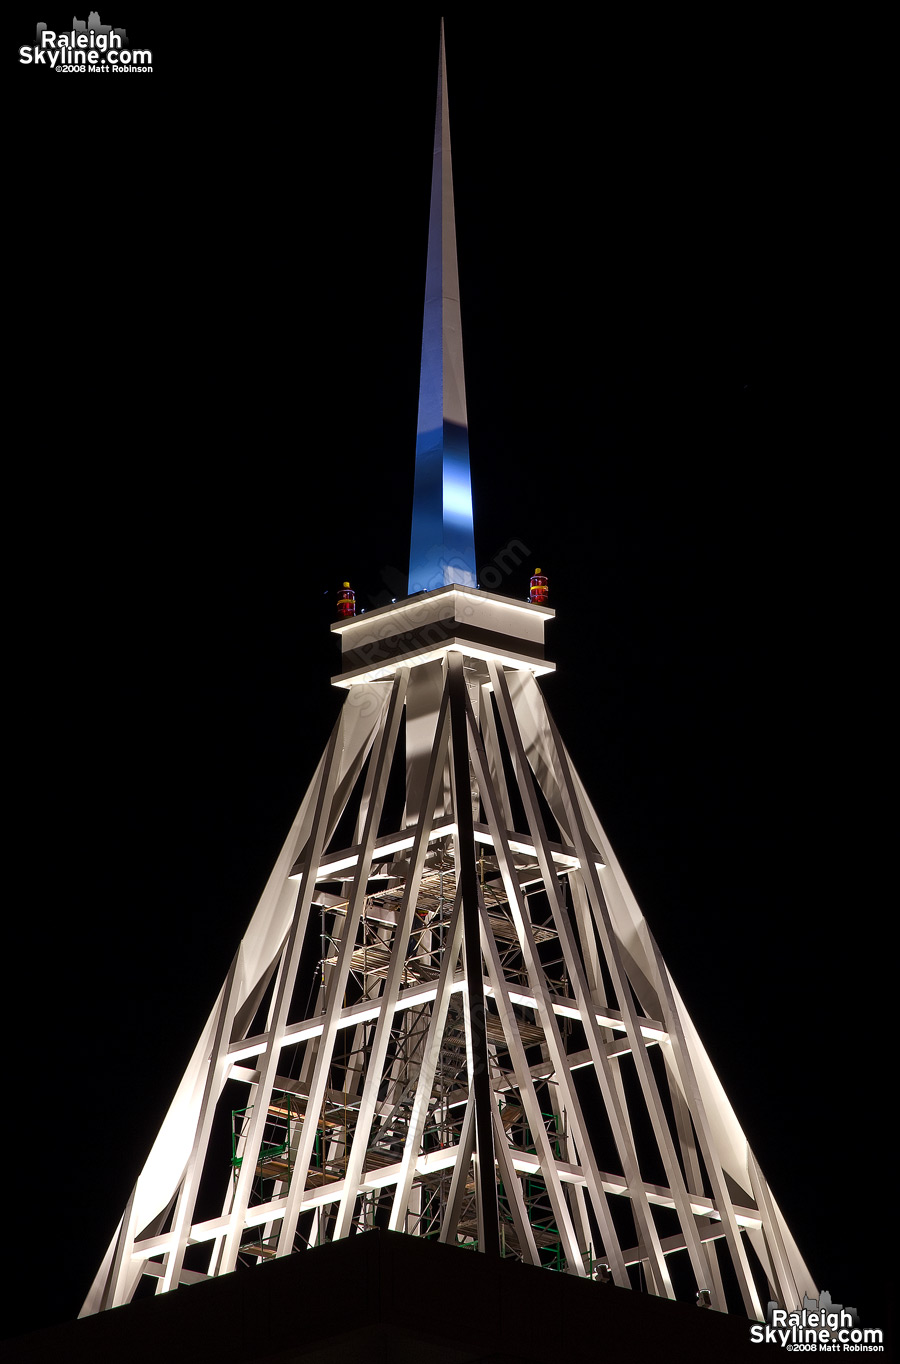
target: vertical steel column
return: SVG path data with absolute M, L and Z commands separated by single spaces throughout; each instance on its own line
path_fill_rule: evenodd
M 345 988 L 371 868 L 371 862 L 405 700 L 408 670 L 402 668 L 393 680 L 388 713 L 379 732 L 371 760 L 376 764 L 376 774 L 366 818 L 363 838 L 358 850 L 357 863 L 336 967 L 330 981 L 322 1034 L 319 1041 L 307 1099 L 307 1114 L 318 1114 L 325 1097 Z M 314 1144 L 315 1133 L 313 1123 L 305 1122 L 302 1128 L 276 1252 L 279 1257 L 292 1252 Z M 318 866 L 318 862 L 308 864 L 305 875 L 314 885 Z
M 522 1191 L 522 1182 L 515 1170 L 507 1138 L 497 1106 L 492 1106 L 492 1111 L 499 1176 L 502 1181 L 509 1205 L 515 1231 L 525 1263 L 541 1266 L 540 1255 L 529 1219 Z
M 499 1217 L 491 1109 L 492 1102 L 479 919 L 478 885 L 472 808 L 466 709 L 467 695 L 461 654 L 451 650 L 447 655 L 451 731 L 453 800 L 454 816 L 457 828 L 457 876 L 462 895 L 464 953 L 472 1051 L 471 1097 L 475 1105 L 476 1190 L 478 1194 L 479 1250 L 497 1257 L 500 1253 Z
M 326 752 L 322 788 L 307 848 L 307 866 L 297 894 L 297 900 L 281 962 L 265 1048 L 259 1059 L 259 1079 L 243 1157 L 234 1194 L 228 1229 L 223 1241 L 217 1273 L 231 1272 L 235 1267 L 270 1100 L 275 1079 L 293 988 L 302 951 L 319 862 L 328 836 L 328 821 L 339 768 L 338 733 L 335 729 Z
M 426 785 L 425 803 L 420 815 L 403 897 L 397 911 L 389 964 L 380 1001 L 380 1009 L 367 1063 L 369 1070 L 360 1103 L 353 1143 L 345 1173 L 344 1188 L 336 1218 L 333 1240 L 349 1234 L 360 1182 L 364 1175 L 366 1155 L 394 1021 L 394 1009 L 399 996 L 409 939 L 427 850 L 435 803 L 445 767 L 447 742 L 446 703 L 441 703 Z
M 402 1229 L 409 1203 L 420 1145 L 428 1112 L 450 1000 L 454 972 L 461 944 L 462 926 L 460 895 L 458 890 L 448 930 L 424 1052 L 422 1067 L 418 1076 L 416 1095 L 411 1116 L 389 1221 L 389 1230 Z
M 475 1136 L 474 1125 L 474 1093 L 470 1092 L 460 1134 L 449 1192 L 439 1235 L 439 1243 L 452 1244 L 457 1234 L 457 1229 L 465 1192 L 467 1170 L 473 1154 Z

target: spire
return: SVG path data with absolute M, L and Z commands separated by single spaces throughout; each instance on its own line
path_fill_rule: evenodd
M 129 1303 L 143 1277 L 155 1280 L 157 1293 L 299 1251 L 306 1266 L 322 1246 L 377 1225 L 437 1242 L 444 1248 L 459 1245 L 670 1299 L 687 1294 L 700 1305 L 763 1319 L 761 1287 L 788 1312 L 819 1295 L 610 845 L 535 679 L 553 668 L 544 658 L 547 576 L 535 570 L 530 604 L 470 588 L 474 561 L 442 42 L 410 589 L 429 588 L 428 600 L 389 604 L 356 618 L 349 584 L 340 594 L 343 708 L 82 1310 L 83 1316 Z M 231 1161 L 213 1135 L 231 1121 Z M 315 1259 L 310 1292 L 330 1273 Z M 405 775 L 407 800 L 401 817 L 395 799 Z M 223 1212 L 207 1213 L 219 1189 Z M 439 1296 L 427 1311 L 448 1311 Z
M 439 588 L 452 583 L 476 587 L 474 537 L 461 328 L 443 23 L 442 19 L 431 197 L 417 433 L 415 487 L 410 558 L 409 593 Z

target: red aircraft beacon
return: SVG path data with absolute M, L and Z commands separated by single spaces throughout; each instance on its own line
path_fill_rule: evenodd
M 341 590 L 338 594 L 337 605 L 338 613 L 341 618 L 355 617 L 356 613 L 355 593 L 351 588 L 349 582 L 344 582 Z
M 546 605 L 548 593 L 548 580 L 546 575 L 542 574 L 541 570 L 538 566 L 530 581 L 530 599 L 531 603 L 542 605 Z

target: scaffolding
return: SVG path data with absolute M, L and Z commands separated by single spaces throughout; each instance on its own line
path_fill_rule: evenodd
M 409 1135 L 433 1004 L 398 1011 L 365 1153 L 363 1174 L 371 1175 L 399 1164 Z M 313 1117 L 316 1134 L 305 1176 L 305 1192 L 344 1180 L 360 1109 L 359 1079 L 369 1070 L 374 1029 L 361 1025 L 348 1039 L 353 1043 L 334 1055 L 322 1104 Z M 469 1096 L 466 1023 L 461 990 L 449 997 L 417 1154 L 427 1161 L 461 1146 Z M 430 849 L 429 864 L 420 879 L 411 929 L 403 945 L 402 988 L 409 989 L 438 980 L 449 941 L 458 889 L 453 852 L 448 840 Z M 281 1076 L 268 1103 L 247 1204 L 249 1211 L 285 1197 L 292 1183 L 299 1139 L 308 1117 L 308 1089 L 299 1081 Z M 350 955 L 344 1005 L 378 999 L 394 957 L 398 910 L 404 898 L 405 880 L 392 877 L 393 882 L 366 898 Z M 482 851 L 479 860 L 479 895 L 507 984 L 514 988 L 527 984 L 527 971 L 496 859 Z M 485 1020 L 498 1113 L 511 1153 L 534 1154 L 537 1148 L 522 1106 L 508 1096 L 516 1091 L 502 1019 L 490 1011 Z M 432 1239 L 445 1235 L 453 1173 L 445 1169 L 424 1170 L 414 1183 L 403 1223 L 404 1231 Z M 544 1264 L 564 1268 L 560 1240 L 542 1179 L 520 1174 L 520 1195 Z M 316 969 L 320 1001 L 325 999 L 343 942 L 349 901 L 324 891 L 320 905 L 319 934 L 323 948 Z M 474 1175 L 469 1172 L 458 1197 L 456 1244 L 478 1248 Z M 383 1194 L 376 1187 L 360 1194 L 353 1225 L 356 1230 L 388 1224 L 392 1189 Z M 231 1110 L 231 1173 L 236 1187 L 255 1108 L 253 1103 Z M 503 1256 L 521 1259 L 526 1253 L 516 1230 L 509 1192 L 498 1185 Z M 252 1228 L 242 1236 L 239 1257 L 243 1263 L 275 1257 L 279 1231 L 262 1236 Z M 545 1037 L 532 1009 L 515 1005 L 512 1014 L 521 1043 L 537 1057 Z M 332 1215 L 323 1207 L 297 1235 L 307 1245 L 327 1239 Z M 540 1114 L 557 1158 L 565 1158 L 565 1131 L 560 1114 L 551 1111 Z M 558 932 L 542 922 L 533 929 L 537 944 L 558 943 Z M 461 972 L 460 948 L 451 974 Z M 565 988 L 563 979 L 551 981 L 555 991 Z

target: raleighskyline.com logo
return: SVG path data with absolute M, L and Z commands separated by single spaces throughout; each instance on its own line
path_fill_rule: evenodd
M 53 31 L 43 22 L 37 22 L 34 46 L 24 45 L 19 48 L 19 62 L 23 65 L 45 66 L 57 72 L 91 74 L 152 73 L 152 52 L 148 49 L 134 49 L 128 46 L 128 37 L 125 29 L 101 23 L 98 11 L 91 11 L 87 21 L 73 18 L 71 31 Z
M 801 1309 L 789 1311 L 770 1300 L 767 1310 L 767 1324 L 754 1324 L 751 1328 L 751 1343 L 779 1344 L 787 1351 L 797 1353 L 880 1353 L 884 1352 L 883 1331 L 879 1328 L 862 1328 L 858 1322 L 856 1309 L 833 1302 L 830 1293 L 825 1289 L 817 1300 L 805 1295 Z

